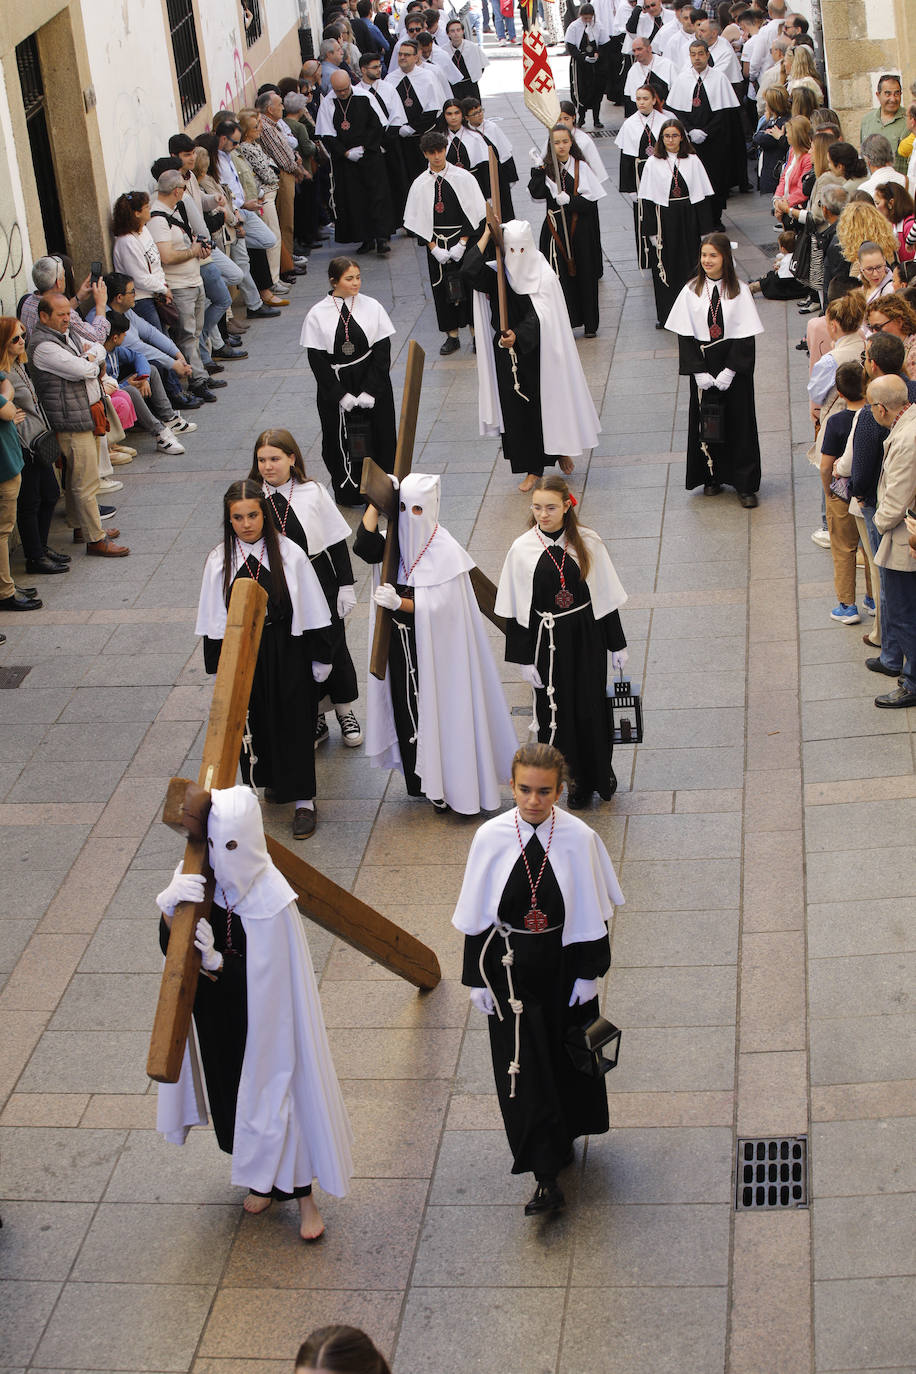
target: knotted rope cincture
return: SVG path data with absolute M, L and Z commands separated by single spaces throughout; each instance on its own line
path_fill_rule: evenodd
M 405 675 L 405 687 L 408 711 L 413 729 L 409 742 L 415 744 L 417 740 L 418 724 L 413 708 L 413 700 L 415 696 L 418 700 L 418 686 L 415 667 L 410 650 L 410 640 L 409 627 L 401 622 L 393 621 L 400 635 L 406 668 Z M 411 685 L 413 689 L 413 697 L 411 693 Z
M 536 641 L 534 661 L 536 667 L 538 661 L 543 630 L 547 628 L 548 640 L 548 679 L 545 687 L 549 708 L 549 725 L 550 733 L 547 743 L 553 746 L 556 732 L 557 710 L 554 683 L 554 667 L 556 650 L 555 646 L 554 629 L 556 620 L 583 610 L 587 602 L 566 611 L 556 612 L 536 612 L 540 619 Z M 538 689 L 533 688 L 535 721 L 537 718 L 536 693 Z
M 558 930 L 559 926 L 548 927 L 544 932 L 538 932 L 515 928 L 498 920 L 491 928 L 482 948 L 479 959 L 479 970 L 485 986 L 493 1002 L 495 1012 L 501 1022 L 505 1019 L 484 967 L 485 955 L 494 936 L 498 934 L 504 939 L 506 949 L 500 961 L 506 971 L 508 994 L 507 999 L 509 1008 L 515 1017 L 514 1034 L 514 1052 L 507 1069 L 510 1082 L 509 1099 L 515 1099 L 517 1079 L 521 1072 L 520 1055 L 520 1027 L 524 1004 L 516 997 L 512 971 L 514 960 L 514 952 L 509 941 L 510 934 L 530 935 Z

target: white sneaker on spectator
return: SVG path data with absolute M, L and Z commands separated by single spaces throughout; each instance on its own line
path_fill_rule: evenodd
M 123 488 L 123 483 L 120 481 L 105 477 L 107 478 L 99 478 L 98 491 L 109 492 L 119 490 Z
M 814 543 L 820 547 L 826 549 L 830 549 L 830 540 L 829 533 L 825 530 L 819 529 L 812 533 L 811 538 Z
M 185 448 L 174 437 L 170 429 L 164 428 L 157 437 L 156 447 L 159 452 L 175 455 L 180 455 L 185 453 Z
M 166 427 L 172 430 L 173 433 L 188 433 L 196 431 L 198 427 L 196 423 L 187 421 L 179 412 L 170 421 L 166 422 Z

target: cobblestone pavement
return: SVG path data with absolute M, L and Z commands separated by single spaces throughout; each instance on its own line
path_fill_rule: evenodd
M 445 976 L 425 997 L 309 926 L 332 1048 L 355 1129 L 357 1176 L 349 1199 L 322 1201 L 328 1236 L 306 1253 L 288 1207 L 245 1218 L 211 1133 L 198 1130 L 180 1151 L 154 1134 L 155 1094 L 143 1071 L 160 965 L 153 900 L 181 852 L 158 818 L 168 776 L 195 771 L 210 692 L 192 627 L 203 559 L 218 538 L 221 491 L 247 469 L 253 438 L 267 424 L 289 426 L 320 469 L 313 381 L 297 342 L 302 315 L 323 290 L 323 249 L 282 321 L 252 327 L 249 357 L 177 459 L 144 450 L 124 475 L 117 519 L 133 555 L 117 565 L 83 563 L 46 587 L 46 610 L 5 621 L 1 664 L 31 665 L 21 688 L 0 692 L 0 1199 L 0 1369 L 280 1374 L 309 1328 L 337 1319 L 366 1326 L 402 1373 L 755 1374 L 914 1369 L 912 952 L 915 713 L 875 711 L 860 632 L 830 623 L 831 558 L 809 541 L 819 512 L 794 308 L 765 303 L 756 381 L 765 477 L 759 510 L 683 490 L 686 398 L 671 337 L 654 332 L 651 289 L 634 265 L 630 206 L 612 190 L 601 208 L 606 257 L 600 337 L 579 345 L 604 428 L 598 450 L 573 481 L 586 519 L 606 537 L 630 598 L 624 613 L 633 677 L 645 683 L 646 744 L 615 755 L 621 791 L 589 815 L 617 862 L 627 902 L 616 918 L 605 1008 L 625 1032 L 620 1066 L 610 1077 L 612 1132 L 577 1149 L 564 1216 L 539 1223 L 521 1215 L 529 1181 L 511 1177 L 481 1021 L 469 1015 L 450 916 L 475 822 L 432 814 L 333 735 L 318 755 L 320 823 L 307 859 L 435 947 Z M 366 288 L 394 312 L 399 386 L 409 337 L 428 349 L 415 467 L 443 473 L 444 522 L 494 578 L 526 511 L 494 443 L 477 438 L 475 364 L 469 349 L 440 361 L 424 261 L 402 238 L 387 262 L 366 261 Z M 734 1212 L 735 1136 L 808 1135 L 814 1203 L 809 1211 Z M 485 88 L 525 167 L 535 127 L 518 98 L 518 52 L 495 49 Z M 757 197 L 737 197 L 727 217 L 743 271 L 758 275 L 774 236 Z M 363 663 L 368 594 L 362 577 L 352 636 Z M 524 709 L 528 692 L 506 668 L 509 702 Z M 267 807 L 270 830 L 284 836 L 289 813 Z M 616 171 L 611 139 L 599 146 Z

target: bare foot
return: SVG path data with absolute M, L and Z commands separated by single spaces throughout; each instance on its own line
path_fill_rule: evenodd
M 314 1241 L 319 1239 L 324 1232 L 324 1222 L 311 1194 L 300 1198 L 299 1197 L 300 1219 L 300 1237 L 306 1241 Z
M 558 460 L 558 465 L 561 472 L 565 475 L 569 475 L 574 471 L 575 465 L 573 459 L 567 456 L 561 456 Z
M 272 1199 L 270 1196 L 265 1197 L 250 1193 L 244 1198 L 243 1209 L 248 1213 L 254 1215 L 260 1214 L 267 1210 L 271 1205 Z
M 522 492 L 527 492 L 533 489 L 538 479 L 537 474 L 527 474 L 523 482 L 519 483 L 518 490 Z

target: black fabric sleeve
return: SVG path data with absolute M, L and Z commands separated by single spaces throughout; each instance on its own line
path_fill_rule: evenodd
M 344 539 L 328 547 L 327 553 L 331 561 L 338 586 L 351 585 L 355 582 L 347 544 Z
M 303 647 L 309 663 L 315 661 L 325 663 L 332 663 L 334 654 L 333 627 L 329 625 L 312 629 L 306 630 L 302 637 Z
M 533 199 L 540 200 L 546 200 L 548 196 L 548 191 L 546 185 L 546 169 L 542 166 L 532 168 L 529 180 L 528 189 L 529 194 Z
M 618 609 L 596 621 L 603 635 L 607 649 L 611 652 L 617 652 L 626 647 L 626 639 L 623 631 Z
M 533 633 L 528 627 L 524 627 L 514 619 L 509 618 L 506 624 L 506 638 L 505 661 L 528 665 L 534 661 L 535 641 Z
M 607 932 L 604 936 L 592 941 L 577 942 L 564 947 L 564 956 L 566 971 L 572 978 L 593 979 L 603 976 L 610 967 L 610 947 Z
M 368 372 L 369 388 L 370 394 L 378 398 L 390 376 L 391 356 L 390 337 L 377 342 L 371 346 L 371 354 Z
M 309 348 L 307 354 L 309 364 L 316 378 L 320 391 L 330 399 L 338 403 L 346 392 L 331 367 L 331 356 L 326 350 Z
M 203 647 L 205 670 L 208 674 L 216 674 L 218 667 L 223 641 L 219 639 L 213 639 L 203 636 Z
M 741 374 L 753 375 L 755 363 L 756 346 L 754 336 L 749 337 L 726 340 L 728 346 L 726 356 L 727 360 L 724 365 Z
M 679 375 L 689 376 L 710 370 L 700 348 L 699 342 L 691 336 L 678 335 L 679 355 Z
M 489 928 L 478 935 L 465 935 L 463 957 L 462 984 L 469 987 L 481 987 L 485 986 L 480 973 L 479 961 L 483 946 L 489 934 Z
M 382 562 L 385 545 L 385 537 L 378 531 L 368 531 L 361 523 L 357 529 L 353 544 L 353 554 L 369 564 L 377 564 Z
M 516 336 L 515 350 L 523 355 L 535 351 L 540 345 L 540 325 L 538 316 L 529 298 L 524 298 L 526 305 L 524 311 L 515 322 L 511 324 Z
M 492 268 L 487 265 L 487 260 L 482 256 L 475 241 L 469 244 L 460 264 L 460 273 L 468 289 L 480 292 L 490 297 L 492 287 L 495 283 L 495 274 Z
M 574 44 L 566 42 L 566 54 L 571 60 L 581 65 L 584 61 L 584 55 L 580 49 Z

